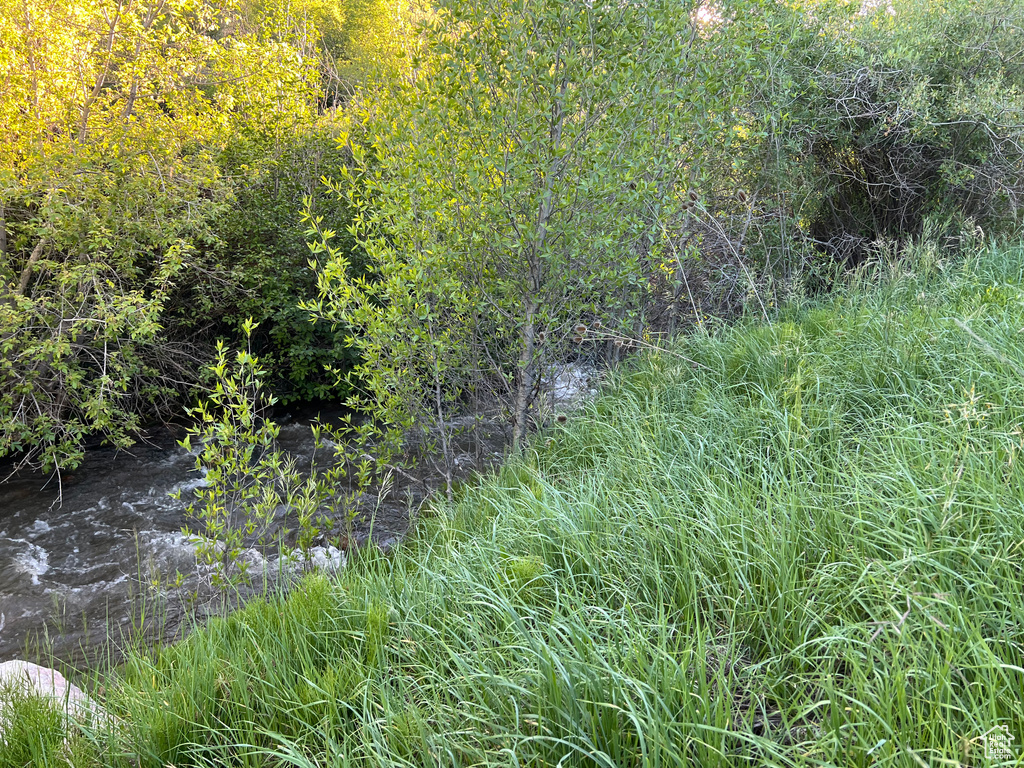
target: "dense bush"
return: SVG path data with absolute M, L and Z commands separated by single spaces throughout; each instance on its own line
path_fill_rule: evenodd
M 775 7 L 772 26 L 778 42 L 766 48 L 739 126 L 748 154 L 746 165 L 761 230 L 777 262 L 799 263 L 809 249 L 842 264 L 857 264 L 876 251 L 880 243 L 940 236 L 948 246 L 979 228 L 988 234 L 1019 229 L 1024 190 L 1024 58 L 1020 54 L 1024 33 L 1024 6 L 1002 0 L 958 0 L 941 4 L 914 0 L 863 3 L 811 2 Z
M 114 12 L 100 3 L 1 0 L 0 121 L 7 131 L 0 153 L 0 453 L 53 468 L 75 464 L 84 441 L 92 435 L 125 446 L 144 420 L 180 409 L 181 395 L 196 385 L 218 337 L 238 338 L 247 315 L 263 323 L 259 348 L 274 365 L 283 392 L 291 398 L 323 397 L 334 382 L 323 374 L 325 364 L 348 365 L 349 356 L 328 327 L 313 327 L 296 305 L 316 292 L 299 221 L 304 196 L 344 220 L 347 213 L 318 192 L 321 164 L 344 162 L 331 137 L 332 114 L 325 114 L 326 51 L 310 14 L 297 14 L 289 3 L 195 3 L 183 0 L 129 4 Z M 360 39 L 368 37 L 376 4 L 331 4 L 338 13 L 360 12 Z
M 324 255 L 320 301 L 311 308 L 322 318 L 352 327 L 351 342 L 360 352 L 361 407 L 391 423 L 432 425 L 446 466 L 452 465 L 449 436 L 466 405 L 499 403 L 511 418 L 513 444 L 519 446 L 533 418 L 547 367 L 579 352 L 645 331 L 649 277 L 663 269 L 675 274 L 679 260 L 668 235 L 698 193 L 692 169 L 704 148 L 719 135 L 740 91 L 727 78 L 744 73 L 751 41 L 739 24 L 706 41 L 696 34 L 695 6 L 673 2 L 569 4 L 545 0 L 516 5 L 499 0 L 440 3 L 421 31 L 418 49 L 407 70 L 359 99 L 348 138 L 355 163 L 337 170 L 334 188 L 354 209 L 353 229 L 367 258 L 361 266 L 336 241 L 341 227 L 329 217 L 308 212 L 317 253 Z
M 143 419 L 175 408 L 221 337 L 237 338 L 246 317 L 260 322 L 255 344 L 284 400 L 347 395 L 344 373 L 360 362 L 361 404 L 393 422 L 450 425 L 457 411 L 487 396 L 507 406 L 518 443 L 533 418 L 547 365 L 583 353 L 617 358 L 615 343 L 677 329 L 712 312 L 768 311 L 771 285 L 800 289 L 811 277 L 926 237 L 950 246 L 1020 229 L 1024 182 L 1024 9 L 1010 0 L 893 0 L 886 2 L 735 0 L 717 3 L 441 3 L 427 13 L 412 2 L 398 17 L 376 0 L 251 0 L 143 3 L 112 16 L 91 3 L 1 0 L 0 115 L 10 138 L 0 151 L 0 451 L 55 465 L 72 461 L 90 433 L 124 444 Z M 307 233 L 321 262 L 310 271 Z M 408 38 L 408 19 L 424 22 Z
M 212 8 L 177 2 L 135 7 L 113 15 L 92 3 L 8 2 L 0 3 L 0 22 L 4 30 L 4 89 L 0 112 L 9 136 L 0 149 L 0 246 L 0 343 L 4 346 L 0 374 L 0 455 L 23 450 L 49 467 L 75 461 L 83 436 L 96 432 L 123 444 L 145 410 L 152 408 L 180 381 L 189 381 L 194 359 L 193 351 L 165 343 L 161 335 L 161 310 L 169 289 L 186 272 L 189 258 L 212 234 L 210 225 L 226 204 L 231 189 L 216 162 L 216 148 L 235 126 L 232 104 L 250 102 L 269 113 L 286 111 L 291 105 L 271 92 L 279 85 L 295 89 L 305 77 L 302 63 L 280 57 L 281 50 L 246 51 L 243 39 L 214 39 L 219 17 Z M 203 89 L 216 79 L 225 83 L 212 98 Z
M 773 284 L 789 290 L 820 286 L 819 277 L 918 239 L 938 239 L 946 248 L 1019 229 L 1024 180 L 1024 70 L 1019 51 L 1024 10 L 1001 0 L 962 0 L 953 3 L 725 2 L 710 6 L 593 4 L 574 10 L 540 0 L 519 6 L 497 1 L 440 5 L 423 29 L 410 69 L 360 97 L 349 137 L 355 161 L 339 169 L 337 191 L 349 201 L 366 263 L 350 264 L 350 243 L 332 244 L 345 223 L 310 213 L 319 252 L 328 253 L 321 271 L 321 316 L 350 325 L 362 363 L 365 404 L 374 414 L 434 424 L 443 434 L 454 413 L 485 391 L 507 407 L 517 443 L 529 422 L 546 364 L 612 342 L 677 328 L 681 317 L 700 321 L 708 306 L 734 313 L 752 306 L 766 317 Z
M 234 186 L 231 203 L 213 224 L 214 239 L 199 250 L 194 259 L 195 273 L 186 281 L 180 281 L 165 311 L 173 334 L 209 345 L 217 338 L 240 339 L 242 326 L 248 318 L 260 324 L 250 343 L 271 373 L 271 382 L 282 402 L 322 399 L 343 394 L 329 368 L 349 369 L 355 353 L 343 340 L 341 330 L 324 323 L 314 324 L 298 303 L 317 297 L 317 281 L 300 214 L 305 205 L 343 226 L 351 217 L 345 202 L 330 194 L 320 181 L 326 171 L 349 163 L 348 154 L 335 140 L 334 119 L 326 115 L 310 125 L 289 127 L 283 136 L 240 136 L 220 156 L 220 165 Z M 338 239 L 350 251 L 356 246 L 343 228 Z M 354 255 L 357 270 L 360 258 Z

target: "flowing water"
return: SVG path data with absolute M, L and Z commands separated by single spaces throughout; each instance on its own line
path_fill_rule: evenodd
M 103 649 L 107 654 L 148 622 L 141 614 L 156 594 L 165 613 L 155 632 L 157 639 L 173 638 L 184 617 L 187 598 L 191 596 L 193 608 L 202 577 L 192 545 L 182 533 L 190 491 L 205 482 L 196 469 L 195 457 L 177 445 L 170 432 L 127 451 L 92 449 L 79 469 L 63 475 L 60 504 L 56 480 L 33 473 L 22 473 L 0 486 L 0 660 L 30 657 L 40 652 L 65 660 L 86 661 Z M 375 543 L 389 547 L 408 527 L 409 511 L 437 482 L 422 472 L 418 484 L 407 483 L 354 521 L 354 540 L 365 542 L 371 533 Z M 307 419 L 282 425 L 279 444 L 297 459 L 300 467 L 311 462 L 315 446 Z M 183 586 L 167 589 L 167 580 L 177 572 L 189 575 Z M 181 502 L 170 495 L 182 490 Z M 162 582 L 160 589 L 153 589 L 154 579 Z M 501 436 L 490 441 L 500 448 Z
M 0 661 L 37 656 L 87 664 L 99 657 L 116 659 L 123 642 L 172 640 L 194 620 L 224 609 L 225 603 L 215 599 L 208 572 L 197 566 L 194 547 L 182 532 L 191 491 L 206 482 L 196 468 L 196 456 L 179 447 L 172 431 L 165 431 L 127 451 L 91 449 L 80 467 L 62 476 L 60 490 L 55 479 L 24 471 L 0 486 Z M 442 481 L 428 452 L 415 470 L 403 472 L 385 499 L 371 498 L 352 524 L 336 522 L 328 537 L 344 533 L 351 545 L 364 545 L 369 541 L 386 548 L 403 536 L 409 526 L 410 512 Z M 457 477 L 500 461 L 508 439 L 507 429 L 479 415 L 464 418 L 466 430 L 455 442 Z M 589 367 L 570 364 L 553 368 L 544 385 L 550 407 L 569 410 L 594 394 L 595 370 Z M 277 442 L 303 466 L 312 465 L 316 447 L 310 427 L 311 418 L 286 419 Z M 271 552 L 249 551 L 246 556 L 266 578 L 234 596 L 242 601 L 287 571 Z M 330 565 L 342 558 L 339 551 L 323 548 L 319 560 Z M 186 575 L 185 582 L 171 589 L 168 580 L 179 572 Z M 181 502 L 170 495 L 181 490 Z M 0 480 L 7 474 L 0 464 Z

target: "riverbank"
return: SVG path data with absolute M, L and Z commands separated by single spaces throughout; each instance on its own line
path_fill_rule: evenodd
M 0 765 L 148 766 L 489 765 L 899 765 L 983 763 L 986 732 L 1006 726 L 1018 759 L 1024 732 L 1024 557 L 1024 248 L 991 251 L 961 266 L 919 253 L 920 263 L 886 270 L 876 284 L 789 310 L 769 324 L 752 321 L 696 334 L 614 376 L 597 400 L 536 436 L 528 452 L 423 517 L 415 534 L 388 555 L 368 547 L 335 577 L 312 576 L 288 596 L 252 604 L 197 631 L 179 645 L 133 654 L 121 669 L 91 684 L 119 725 L 65 737 L 57 718 L 35 704 L 18 704 Z

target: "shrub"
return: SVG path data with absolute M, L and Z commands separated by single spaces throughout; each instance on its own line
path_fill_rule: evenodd
M 840 264 L 857 264 L 876 251 L 879 243 L 938 236 L 946 246 L 974 239 L 979 230 L 989 234 L 1013 232 L 1020 226 L 1024 184 L 1024 61 L 1019 54 L 1024 27 L 1024 8 L 1018 3 L 995 0 L 958 0 L 946 3 L 903 0 L 857 3 L 811 1 L 775 8 L 773 26 L 780 43 L 764 50 L 758 76 L 752 80 L 750 107 L 738 126 L 751 138 L 747 182 L 756 193 L 758 213 L 776 212 L 762 221 L 765 245 L 782 250 L 779 261 L 799 262 L 801 245 L 824 253 Z

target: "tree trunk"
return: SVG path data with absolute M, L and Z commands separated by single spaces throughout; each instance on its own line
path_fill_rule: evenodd
M 480 355 L 480 342 L 478 334 L 480 328 L 479 309 L 474 307 L 472 315 L 472 368 L 473 372 L 472 403 L 474 454 L 474 458 L 478 463 L 483 453 L 480 425 L 482 411 L 481 402 L 481 393 L 482 381 Z
M 5 206 L 0 202 L 0 306 L 7 304 L 13 304 L 15 300 L 8 283 L 6 275 L 8 270 L 8 248 L 6 227 Z
M 123 2 L 119 2 L 115 13 L 112 19 L 108 18 L 109 27 L 106 44 L 106 60 L 102 72 L 98 74 L 92 90 L 86 99 L 81 109 L 78 136 L 80 142 L 84 141 L 88 132 L 88 123 L 92 106 L 98 98 L 104 86 L 112 64 L 112 53 L 117 27 L 123 8 Z
M 39 241 L 33 250 L 27 263 L 22 271 L 19 284 L 15 295 L 21 297 L 25 296 L 30 282 L 35 265 L 40 258 L 48 242 L 47 238 L 43 237 Z
M 7 264 L 8 251 L 6 225 L 5 210 L 4 203 L 0 202 L 0 263 Z
M 536 377 L 536 367 L 534 358 L 537 304 L 531 300 L 528 305 L 526 318 L 522 330 L 522 348 L 519 361 L 513 427 L 513 452 L 519 452 L 526 432 L 526 421 Z
M 442 377 L 438 357 L 438 351 L 436 345 L 433 350 L 434 374 L 434 391 L 437 422 L 441 440 L 443 473 L 446 485 L 446 498 L 450 504 L 453 500 L 453 473 L 454 459 L 450 441 L 449 424 L 445 414 Z M 431 344 L 435 346 L 435 341 L 433 332 L 431 328 L 430 335 Z
M 526 432 L 526 419 L 534 393 L 537 369 L 535 354 L 537 315 L 540 305 L 538 301 L 544 281 L 544 266 L 542 255 L 548 233 L 549 223 L 553 213 L 553 196 L 555 184 L 559 181 L 566 167 L 559 153 L 565 117 L 562 105 L 568 82 L 567 77 L 563 77 L 553 103 L 549 131 L 551 155 L 538 212 L 537 224 L 529 256 L 525 319 L 521 334 L 521 352 L 519 361 L 514 413 L 513 436 L 513 451 L 519 451 Z

